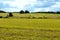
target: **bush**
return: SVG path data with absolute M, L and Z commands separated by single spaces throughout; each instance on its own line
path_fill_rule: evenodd
M 42 17 L 38 17 L 38 19 L 42 19 Z
M 5 17 L 3 18 L 8 18 L 10 16 L 8 15 Z
M 10 11 L 9 16 L 10 17 L 14 16 L 13 15 Z
M 1 15 L 0 18 L 3 18 Z
M 43 19 L 47 19 L 47 17 L 45 16 L 43 16 Z
M 37 18 L 33 16 L 32 19 L 36 19 Z

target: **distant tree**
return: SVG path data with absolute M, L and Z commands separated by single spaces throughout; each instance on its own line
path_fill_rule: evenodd
M 57 14 L 60 14 L 60 11 L 57 11 Z
M 0 10 L 0 13 L 7 13 L 4 11 Z
M 23 14 L 24 12 L 22 9 L 19 13 Z
M 52 11 L 48 11 L 48 13 L 56 14 L 55 13 L 57 12 Z
M 25 10 L 25 13 L 31 13 L 27 10 Z
M 10 17 L 14 16 L 13 15 L 10 11 L 9 16 Z

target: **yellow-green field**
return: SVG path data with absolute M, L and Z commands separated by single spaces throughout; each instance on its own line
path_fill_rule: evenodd
M 15 14 L 17 13 L 13 14 L 14 16 L 13 17 L 5 18 L 4 17 L 9 14 L 0 14 L 0 16 L 3 16 L 3 18 L 0 18 L 0 40 L 60 40 L 60 21 L 59 17 L 60 19 L 60 14 L 37 14 L 39 13 L 33 14 Z M 38 19 L 38 17 L 45 17 L 45 16 L 49 18 L 46 19 L 42 18 L 43 19 Z M 22 17 L 32 17 L 30 19 L 28 18 L 19 18 Z M 33 16 L 37 18 L 34 19 L 32 18 Z
M 20 19 L 12 18 L 14 19 L 8 18 L 4 18 L 6 19 L 3 18 L 1 19 L 0 20 L 0 27 L 13 28 L 27 28 L 40 29 L 58 29 L 56 30 L 60 29 L 60 19 Z

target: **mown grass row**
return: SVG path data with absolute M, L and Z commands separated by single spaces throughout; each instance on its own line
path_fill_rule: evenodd
M 32 19 L 60 19 L 60 14 L 53 14 L 41 13 L 35 13 L 25 14 L 13 13 L 12 12 L 13 16 L 12 18 L 19 18 Z M 4 17 L 2 18 L 7 18 L 5 17 L 9 18 L 11 18 L 6 16 L 10 14 L 8 13 L 0 13 L 0 16 Z
M 7 17 L 7 19 L 1 18 L 3 19 L 0 19 L 0 27 L 1 27 L 14 28 L 27 28 L 40 29 L 58 29 L 56 30 L 60 29 L 60 19 L 19 19 L 13 18 L 15 19 L 11 18 L 8 19 Z

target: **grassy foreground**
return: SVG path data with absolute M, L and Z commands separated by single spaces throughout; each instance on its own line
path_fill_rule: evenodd
M 30 14 L 23 14 L 25 15 L 21 14 L 20 16 L 14 14 L 14 17 L 10 18 L 0 18 L 0 40 L 60 40 L 60 19 L 23 19 L 25 18 L 22 19 L 17 17 L 23 16 L 24 16 L 24 17 L 28 15 L 29 17 Z M 53 15 L 51 13 L 50 17 L 53 16 L 54 17 L 58 17 L 60 18 L 60 15 L 58 16 L 58 14 L 56 15 L 57 14 Z M 34 16 L 36 14 L 32 14 L 30 15 Z M 44 15 L 43 13 L 41 16 Z M 39 15 L 38 13 L 37 17 Z M 48 16 L 49 16 L 49 14 L 47 15 Z M 2 14 L 1 13 L 1 15 L 2 15 Z M 6 15 L 5 14 L 5 16 L 6 16 Z M 15 17 L 16 17 L 16 18 L 15 19 Z M 45 15 L 45 16 L 46 16 L 46 15 Z
M 3 19 L 0 19 L 0 40 L 60 40 L 60 35 L 59 37 L 60 33 L 60 19 L 17 19 L 13 18 L 15 19 L 9 18 L 10 19 L 6 18 L 8 19 L 1 18 Z

